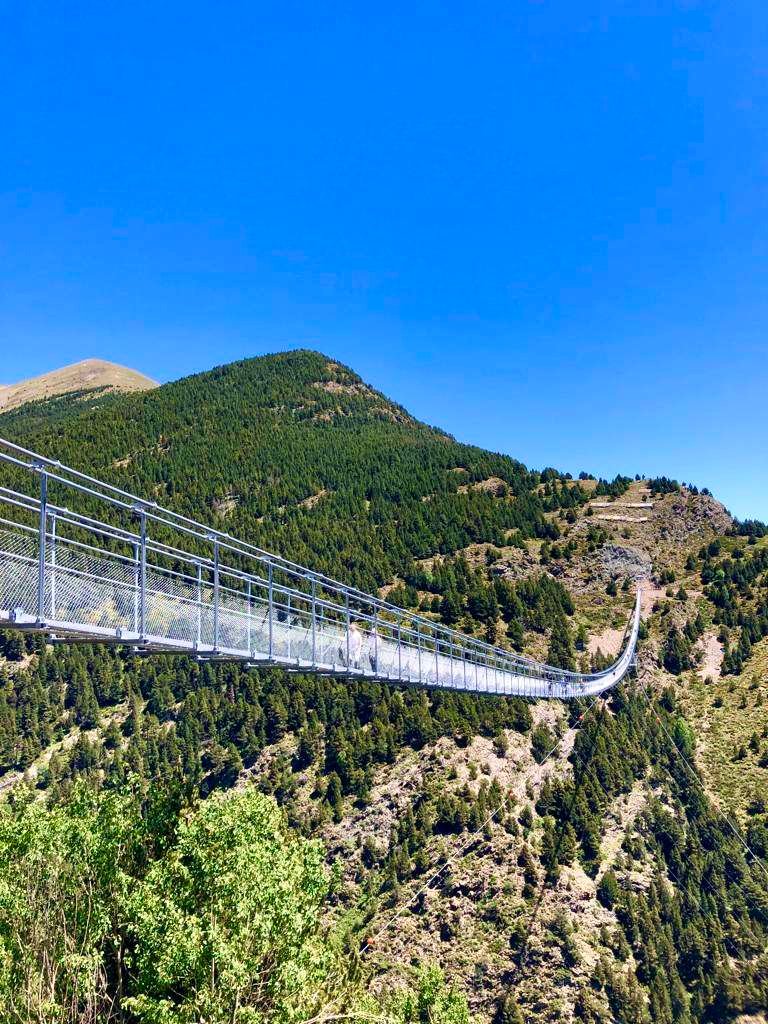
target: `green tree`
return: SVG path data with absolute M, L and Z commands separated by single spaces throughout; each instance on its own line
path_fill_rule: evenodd
M 396 1015 L 397 1020 L 403 1024 L 471 1024 L 467 1003 L 463 996 L 447 985 L 441 971 L 436 966 L 428 966 L 419 975 L 416 990 L 394 999 L 390 1008 Z
M 443 622 L 448 625 L 455 625 L 461 617 L 462 611 L 462 603 L 460 595 L 455 591 L 449 591 L 443 598 L 440 608 L 441 617 Z
M 496 1013 L 494 1024 L 524 1024 L 524 1019 L 515 997 L 513 993 L 509 992 L 502 999 Z
M 614 908 L 619 898 L 619 888 L 616 876 L 612 869 L 608 869 L 603 875 L 598 886 L 597 893 L 598 899 L 606 908 L 610 909 Z
M 320 1007 L 322 989 L 332 961 L 318 934 L 319 909 L 328 888 L 319 844 L 289 836 L 275 803 L 252 790 L 230 796 L 215 793 L 190 820 L 181 823 L 175 846 L 153 866 L 129 896 L 130 930 L 135 942 L 133 994 L 126 1003 L 139 1021 L 179 1024 L 202 1020 L 215 1024 L 243 1019 L 285 1021 L 312 1016 Z
M 558 617 L 552 629 L 547 657 L 549 663 L 557 667 L 571 670 L 575 669 L 575 660 L 572 640 L 568 624 L 564 617 Z

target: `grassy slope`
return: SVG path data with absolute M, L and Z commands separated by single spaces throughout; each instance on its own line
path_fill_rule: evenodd
M 690 673 L 684 691 L 684 705 L 688 716 L 694 725 L 700 741 L 700 757 L 713 790 L 728 804 L 743 814 L 756 793 L 768 791 L 768 705 L 766 701 L 768 686 L 768 639 L 756 646 L 742 673 L 738 676 L 719 677 L 706 682 L 700 673 Z M 757 752 L 750 747 L 750 738 L 758 736 L 759 746 Z

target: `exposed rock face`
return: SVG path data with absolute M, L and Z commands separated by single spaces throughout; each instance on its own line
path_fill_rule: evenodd
M 538 561 L 529 551 L 518 548 L 507 548 L 505 552 L 503 558 L 492 566 L 490 571 L 495 576 L 505 577 L 513 582 L 527 577 L 536 572 L 538 568 Z
M 692 537 L 706 538 L 714 535 L 727 533 L 733 525 L 733 519 L 722 504 L 711 496 L 703 494 L 693 495 L 686 491 L 670 496 L 658 505 L 659 531 L 661 536 L 667 543 L 690 542 Z
M 599 554 L 599 560 L 603 573 L 611 578 L 618 577 L 627 577 L 634 581 L 646 578 L 650 575 L 652 568 L 652 561 L 648 553 L 637 548 L 608 543 L 601 548 Z
M 627 578 L 636 582 L 663 568 L 673 567 L 681 572 L 686 553 L 697 551 L 701 545 L 730 531 L 734 521 L 723 505 L 710 495 L 699 493 L 695 494 L 686 489 L 654 498 L 652 505 L 647 499 L 645 485 L 640 482 L 631 486 L 626 504 L 643 502 L 653 509 L 647 516 L 610 520 L 588 513 L 579 517 L 573 528 L 574 536 L 585 536 L 597 530 L 602 531 L 602 545 L 577 562 L 562 566 L 562 573 L 574 593 L 585 593 L 596 583 L 605 583 L 612 578 Z M 551 566 L 548 570 L 554 575 L 559 575 Z
M 123 392 L 147 390 L 157 386 L 157 382 L 131 369 L 99 359 L 88 359 L 63 368 L 7 386 L 0 386 L 0 412 L 5 412 L 27 403 L 76 392 L 103 388 Z

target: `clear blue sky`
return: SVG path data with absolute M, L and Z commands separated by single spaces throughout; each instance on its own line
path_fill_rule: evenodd
M 114 359 L 165 380 L 236 358 L 297 346 L 314 346 L 344 361 L 413 412 L 471 442 L 511 453 L 534 467 L 669 475 L 710 486 L 738 516 L 768 516 L 768 3 L 762 2 L 610 2 L 276 3 L 45 3 L 0 1 L 0 104 L 3 132 L 0 166 L 0 383 L 89 356 Z

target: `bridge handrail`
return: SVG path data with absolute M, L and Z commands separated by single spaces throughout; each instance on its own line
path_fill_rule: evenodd
M 326 593 L 343 596 L 344 605 L 316 596 L 313 600 L 349 620 L 350 600 L 366 606 L 373 614 L 354 608 L 354 618 L 375 623 L 379 611 L 396 619 L 398 631 L 432 645 L 432 650 L 457 650 L 507 671 L 550 681 L 580 685 L 597 682 L 620 672 L 631 660 L 636 644 L 640 621 L 640 593 L 639 588 L 632 617 L 627 624 L 622 653 L 611 666 L 598 672 L 583 673 L 547 665 L 472 637 L 380 598 L 239 539 L 231 534 L 149 501 L 0 437 L 0 461 L 45 478 L 136 516 L 153 521 L 168 529 L 194 538 L 266 567 L 267 576 L 256 575 L 148 537 L 144 536 L 145 549 L 163 557 L 171 557 L 246 583 L 264 586 L 275 569 L 293 578 L 313 585 L 313 595 L 318 584 Z M 141 535 L 47 501 L 46 512 L 59 517 L 59 521 L 134 545 L 141 543 Z M 42 508 L 41 498 L 1 486 L 0 500 L 39 514 Z M 274 582 L 276 592 L 305 601 L 311 596 L 304 591 Z
M 217 528 L 208 525 L 94 477 L 74 469 L 59 461 L 48 458 L 0 437 L 0 460 L 35 473 L 47 472 L 49 478 L 127 511 L 143 511 L 150 519 L 203 540 L 217 539 L 233 551 L 294 573 L 304 579 L 313 580 L 325 587 L 357 598 L 367 603 L 375 603 L 382 609 L 400 616 L 404 612 L 402 608 L 328 576 L 258 547 Z M 490 653 L 503 650 L 477 638 L 469 637 L 443 624 L 438 624 L 417 613 L 408 613 L 409 620 L 425 625 L 432 632 L 437 626 L 441 630 Z M 26 461 L 9 456 L 3 447 L 26 457 Z M 534 666 L 538 664 L 535 660 L 518 655 L 519 659 Z

